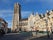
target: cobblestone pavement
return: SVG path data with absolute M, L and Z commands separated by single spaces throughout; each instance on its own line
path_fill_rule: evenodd
M 43 34 L 37 34 L 38 35 L 32 36 L 31 32 L 30 34 L 29 33 L 9 33 L 9 34 L 5 34 L 3 37 L 0 37 L 0 40 L 53 40 L 53 34 L 52 35 L 51 34 L 49 38 L 47 37 L 47 35 L 43 35 Z M 31 34 L 31 35 L 30 34 Z
M 8 33 L 10 34 L 6 34 L 2 37 L 0 37 L 0 40 L 25 40 L 31 36 L 25 33 L 20 33 L 22 34 L 16 33 Z
M 34 37 L 32 37 L 29 39 L 27 40 L 53 40 L 53 34 L 52 34 L 48 37 L 47 35 L 41 36 L 38 37 L 38 35 Z

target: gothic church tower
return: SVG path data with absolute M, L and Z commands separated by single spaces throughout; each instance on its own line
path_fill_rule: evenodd
M 21 18 L 20 7 L 19 3 L 15 3 L 14 6 L 14 11 L 13 20 L 12 31 L 18 31 L 19 29 L 19 21 Z

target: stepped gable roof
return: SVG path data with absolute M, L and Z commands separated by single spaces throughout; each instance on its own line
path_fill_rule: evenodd
M 41 19 L 42 18 L 44 18 L 44 16 L 42 17 L 40 13 L 39 15 Z
M 47 13 L 48 17 L 50 15 L 50 11 L 48 11 Z M 53 10 L 51 10 L 52 11 L 53 13 Z
M 50 11 L 48 11 L 47 14 L 49 17 L 50 13 L 49 15 Z

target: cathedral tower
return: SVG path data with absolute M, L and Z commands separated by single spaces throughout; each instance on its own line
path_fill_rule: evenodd
M 19 3 L 15 3 L 14 6 L 14 11 L 13 20 L 12 31 L 16 31 L 19 30 L 19 21 L 21 18 L 21 14 L 20 7 Z

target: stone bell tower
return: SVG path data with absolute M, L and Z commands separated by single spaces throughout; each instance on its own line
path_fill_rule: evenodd
M 19 31 L 19 21 L 21 18 L 21 14 L 20 7 L 19 3 L 15 3 L 14 6 L 14 11 L 13 20 L 12 31 Z

